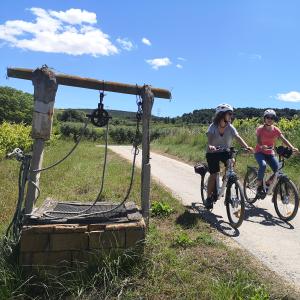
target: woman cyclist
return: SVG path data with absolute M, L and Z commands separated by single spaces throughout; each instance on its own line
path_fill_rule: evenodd
M 298 149 L 293 146 L 283 135 L 278 127 L 274 126 L 274 123 L 277 119 L 276 112 L 272 109 L 268 109 L 264 111 L 263 120 L 264 124 L 259 126 L 256 130 L 257 144 L 255 150 L 255 158 L 259 166 L 257 179 L 258 179 L 257 186 L 257 198 L 265 192 L 262 184 L 267 164 L 269 165 L 274 173 L 278 170 L 279 163 L 275 155 L 274 148 L 277 138 L 281 139 L 284 144 L 291 148 L 294 152 L 298 152 Z
M 223 150 L 231 147 L 233 139 L 234 138 L 244 147 L 253 152 L 253 149 L 247 145 L 247 144 L 239 135 L 236 129 L 231 123 L 232 116 L 233 110 L 232 106 L 228 104 L 221 104 L 216 107 L 215 116 L 213 122 L 209 127 L 207 131 L 208 143 L 206 157 L 210 174 L 208 181 L 207 193 L 208 197 L 205 205 L 207 209 L 213 209 L 213 201 L 212 197 L 211 197 L 215 187 L 216 178 L 217 174 L 220 170 L 220 162 L 223 162 L 225 166 L 228 159 L 230 158 L 228 153 Z

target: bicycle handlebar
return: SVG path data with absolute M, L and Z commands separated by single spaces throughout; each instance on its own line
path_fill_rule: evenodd
M 240 151 L 236 149 L 233 147 L 229 147 L 231 148 L 218 146 L 214 148 L 216 148 L 217 149 L 213 151 L 215 152 L 220 151 L 220 152 L 224 152 L 237 153 Z M 240 150 L 243 151 L 248 152 L 251 151 L 247 148 L 241 148 Z
M 12 152 L 7 154 L 6 157 L 9 159 L 15 157 L 18 159 L 22 159 L 24 156 L 24 155 L 23 151 L 19 148 L 15 148 Z

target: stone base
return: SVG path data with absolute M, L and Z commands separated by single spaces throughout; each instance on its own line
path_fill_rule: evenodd
M 62 266 L 64 265 L 71 266 L 79 262 L 90 263 L 95 259 L 95 255 L 107 255 L 117 250 L 121 250 L 129 249 L 142 244 L 145 238 L 145 231 L 146 227 L 143 219 L 124 223 L 90 224 L 60 224 L 38 225 L 28 225 L 23 227 L 20 242 L 20 265 L 25 266 Z

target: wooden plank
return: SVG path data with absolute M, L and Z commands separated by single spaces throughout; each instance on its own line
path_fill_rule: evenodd
M 34 185 L 30 182 L 29 181 L 25 200 L 25 214 L 31 214 L 33 209 L 34 203 L 38 196 L 38 191 L 36 187 L 35 186 L 39 187 L 39 185 L 40 173 L 33 172 L 33 170 L 39 169 L 43 166 L 42 165 L 44 150 L 45 140 L 41 139 L 36 139 L 34 140 L 33 149 L 33 153 L 30 170 L 30 179 L 35 185 Z
M 141 196 L 142 214 L 144 218 L 147 228 L 149 224 L 150 200 L 150 186 L 151 176 L 150 153 L 150 126 L 151 112 L 154 100 L 154 96 L 152 92 L 152 88 L 149 86 L 145 86 L 142 92 L 142 107 L 143 111 L 142 120 L 143 127 L 142 138 L 142 171 Z
M 141 93 L 143 89 L 143 86 L 136 86 L 136 85 L 113 82 L 81 77 L 77 76 L 55 73 L 56 80 L 58 84 L 69 86 L 85 88 L 99 90 L 103 90 L 113 92 L 136 95 Z M 32 80 L 32 75 L 34 70 L 30 69 L 18 68 L 7 68 L 7 76 L 10 77 L 28 80 Z M 156 98 L 160 98 L 171 99 L 171 93 L 169 90 L 158 88 L 151 88 L 152 92 Z
M 43 68 L 39 69 L 36 69 L 32 75 L 32 80 L 34 87 L 34 109 L 32 127 L 32 138 L 34 138 L 33 150 L 30 171 L 30 179 L 33 183 L 29 182 L 25 201 L 25 213 L 28 214 L 32 213 L 33 206 L 38 196 L 38 191 L 36 187 L 39 187 L 39 183 L 40 173 L 34 172 L 34 170 L 41 169 L 42 165 L 45 141 L 49 139 L 51 134 L 53 115 L 53 109 L 57 88 L 57 83 L 53 72 L 47 68 Z

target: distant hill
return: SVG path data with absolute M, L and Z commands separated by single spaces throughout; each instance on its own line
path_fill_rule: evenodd
M 181 116 L 175 118 L 171 118 L 177 123 L 202 123 L 206 124 L 211 122 L 214 115 L 215 111 L 214 109 L 199 109 L 194 111 L 190 113 L 186 113 Z M 234 117 L 238 119 L 253 118 L 261 118 L 265 109 L 268 108 L 259 108 L 248 107 L 244 108 L 234 108 Z M 296 116 L 300 117 L 300 110 L 287 108 L 279 109 L 276 108 L 275 111 L 279 117 L 284 117 L 288 119 L 292 119 L 295 115 Z
M 32 120 L 33 100 L 33 95 L 13 88 L 0 86 L 0 123 L 4 121 L 19 123 L 23 122 L 30 125 Z M 199 109 L 189 113 L 185 113 L 182 115 L 174 118 L 168 117 L 159 117 L 152 115 L 152 120 L 155 122 L 186 124 L 200 123 L 205 124 L 210 123 L 214 114 L 214 109 Z M 265 109 L 261 108 L 245 107 L 247 108 L 236 108 L 234 111 L 234 117 L 239 119 L 252 118 L 261 118 Z M 108 110 L 109 114 L 116 120 L 116 124 L 128 123 L 127 120 L 131 123 L 136 119 L 136 112 L 116 110 Z M 281 109 L 275 109 L 279 117 L 284 117 L 291 120 L 294 116 L 300 117 L 300 110 L 294 109 L 285 108 Z M 70 115 L 70 119 L 72 119 L 79 120 L 92 111 L 92 109 L 71 109 Z M 70 109 L 61 109 L 59 108 L 54 110 L 56 115 L 62 115 L 64 111 L 70 110 Z

